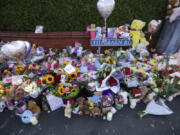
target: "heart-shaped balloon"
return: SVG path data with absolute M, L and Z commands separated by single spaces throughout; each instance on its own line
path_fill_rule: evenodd
M 97 6 L 98 10 L 103 18 L 106 19 L 110 16 L 115 6 L 115 1 L 113 0 L 99 0 L 97 4 Z
M 2 54 L 3 54 L 8 57 L 15 57 L 26 56 L 29 51 L 31 47 L 31 44 L 29 42 L 25 41 L 14 41 L 7 43 L 2 46 L 1 49 Z

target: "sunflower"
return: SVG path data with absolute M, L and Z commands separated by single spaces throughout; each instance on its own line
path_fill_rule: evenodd
M 4 62 L 0 61 L 0 65 L 1 64 Z
M 59 95 L 62 96 L 66 93 L 64 93 L 64 88 L 63 87 L 59 87 L 58 90 Z
M 46 82 L 47 84 L 51 84 L 54 83 L 54 76 L 50 75 L 46 75 Z
M 15 71 L 18 73 L 24 71 L 25 67 L 22 65 L 18 65 L 15 67 Z
M 46 84 L 46 77 L 43 77 L 41 80 L 42 85 L 43 84 Z
M 75 79 L 77 77 L 77 73 L 75 72 L 73 73 L 72 73 L 69 75 L 70 79 Z
M 115 66 L 116 62 L 112 57 L 108 57 L 106 60 L 106 63 L 110 64 L 114 64 Z
M 71 92 L 74 92 L 78 90 L 77 88 L 73 88 L 72 87 Z

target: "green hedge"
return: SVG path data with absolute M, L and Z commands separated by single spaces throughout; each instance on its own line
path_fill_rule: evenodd
M 104 23 L 102 18 L 99 14 L 96 7 L 97 0 L 0 0 L 0 30 L 27 31 L 34 31 L 35 25 L 42 25 L 45 27 L 45 31 L 54 31 L 65 30 L 69 31 L 74 30 L 85 30 L 85 27 L 89 24 L 94 23 L 102 27 Z M 115 0 L 116 4 L 115 9 L 112 14 L 109 18 L 107 22 L 109 26 L 118 26 L 126 23 L 130 23 L 134 18 L 141 19 L 148 22 L 153 19 L 162 19 L 165 17 L 166 11 L 167 0 Z

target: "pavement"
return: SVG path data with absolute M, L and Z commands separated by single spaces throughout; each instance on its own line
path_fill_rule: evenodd
M 92 118 L 89 116 L 79 116 L 73 114 L 71 119 L 64 117 L 64 109 L 62 108 L 53 112 L 49 113 L 42 113 L 39 121 L 38 125 L 34 126 L 30 125 L 24 125 L 21 121 L 19 117 L 14 115 L 14 113 L 7 110 L 0 114 L 0 135 L 180 135 L 180 97 L 176 97 L 172 102 L 166 104 L 175 112 L 171 115 L 167 116 L 156 116 L 148 115 L 141 119 L 136 115 L 137 112 L 143 110 L 145 107 L 145 105 L 140 103 L 137 107 L 133 110 L 126 106 L 115 114 L 111 122 L 106 121 L 101 118 Z

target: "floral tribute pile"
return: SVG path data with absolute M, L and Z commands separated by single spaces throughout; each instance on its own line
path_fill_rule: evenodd
M 147 104 L 147 108 L 145 110 L 138 113 L 142 118 L 145 114 L 168 115 L 174 113 L 165 105 L 164 101 L 167 100 L 171 101 L 175 96 L 180 95 L 180 53 L 172 55 L 166 55 L 162 53 L 157 53 L 152 50 L 149 53 L 144 47 L 132 48 L 125 50 L 120 49 L 114 50 L 110 49 L 101 54 L 94 53 L 89 50 L 84 50 L 80 43 L 76 42 L 74 47 L 68 45 L 66 49 L 60 50 L 51 48 L 47 50 L 42 47 L 33 44 L 30 50 L 25 52 L 23 54 L 11 57 L 6 55 L 1 52 L 0 57 L 0 110 L 2 112 L 6 109 L 13 111 L 20 117 L 23 123 L 31 123 L 36 126 L 41 112 L 44 111 L 48 112 L 56 110 L 63 107 L 65 108 L 65 116 L 71 119 L 71 114 L 84 115 L 88 115 L 94 117 L 101 117 L 111 122 L 113 115 L 125 105 L 129 104 L 132 109 L 140 102 Z

